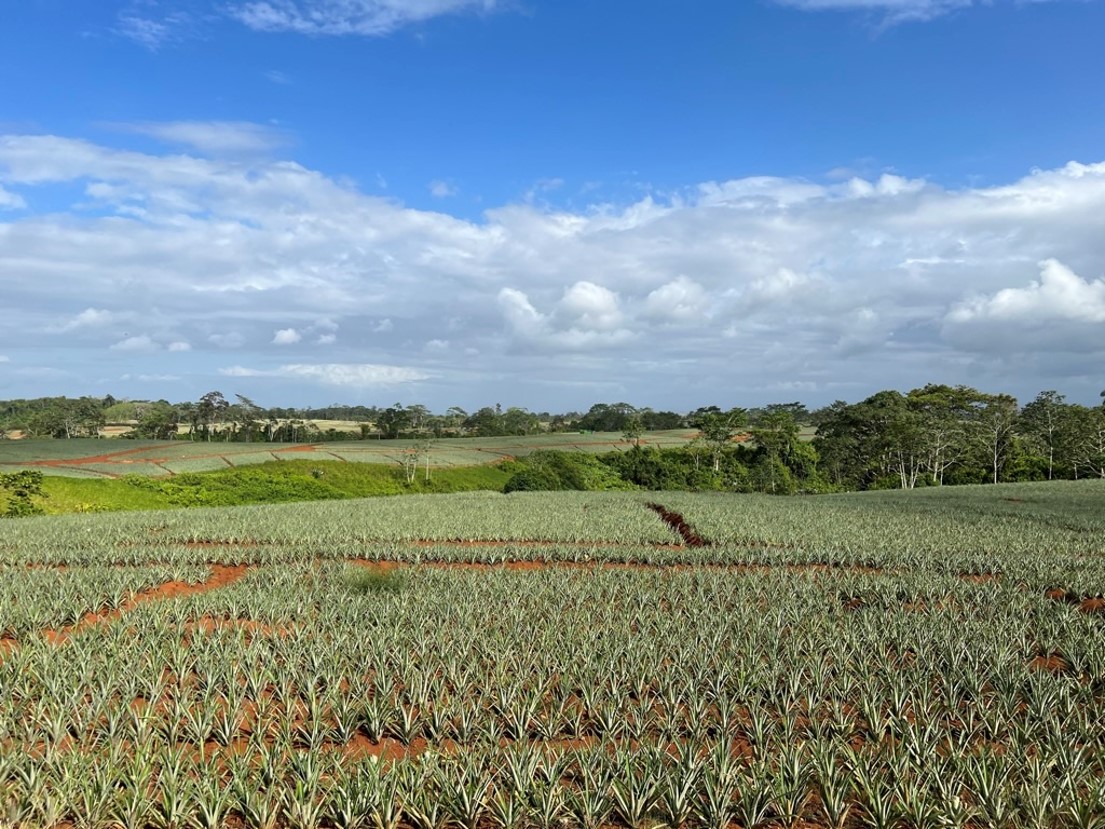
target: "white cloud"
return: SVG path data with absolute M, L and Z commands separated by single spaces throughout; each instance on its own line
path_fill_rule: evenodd
M 459 189 L 455 184 L 442 180 L 434 180 L 429 185 L 429 190 L 432 196 L 440 199 L 452 197 L 458 195 Z
M 1053 323 L 1074 322 L 1105 323 L 1105 280 L 1099 278 L 1092 281 L 1082 278 L 1056 259 L 1049 259 L 1040 263 L 1041 277 L 1024 288 L 1005 288 L 990 296 L 973 298 L 957 305 L 947 316 L 951 322 L 968 323 L 978 320 L 991 320 L 1001 322 L 1042 322 Z
M 167 347 L 168 351 L 173 352 L 188 352 L 192 350 L 191 344 L 185 341 L 174 341 L 169 343 Z
M 425 345 L 425 350 L 431 352 L 446 352 L 450 349 L 450 344 L 448 340 L 438 339 L 430 339 Z
M 340 347 L 368 364 L 434 371 L 425 402 L 457 403 L 456 388 L 484 400 L 505 384 L 536 407 L 548 388 L 601 389 L 617 398 L 671 407 L 702 395 L 690 378 L 705 375 L 750 397 L 774 393 L 782 382 L 811 383 L 830 399 L 847 396 L 836 383 L 852 382 L 864 390 L 936 380 L 1035 391 L 1078 382 L 1103 355 L 1101 323 L 1092 322 L 1105 252 L 1105 163 L 1073 163 L 996 186 L 953 189 L 889 174 L 858 184 L 854 176 L 826 185 L 775 176 L 711 183 L 625 205 L 593 204 L 572 211 L 523 202 L 493 207 L 475 222 L 373 196 L 289 160 L 202 158 L 176 152 L 146 154 L 51 136 L 0 136 L 0 179 L 29 197 L 37 185 L 67 184 L 83 193 L 45 213 L 0 215 L 0 276 L 7 289 L 0 352 L 31 346 L 52 349 L 41 361 L 70 367 L 74 376 L 98 377 L 89 340 L 124 343 L 136 330 L 158 332 L 157 341 L 195 344 L 185 382 L 204 393 L 218 377 L 217 348 L 242 349 L 238 363 L 263 365 L 276 330 L 294 330 L 304 343 L 328 345 L 340 325 Z M 160 373 L 155 352 L 115 350 L 131 375 Z M 1060 323 L 1008 325 L 1000 316 L 1035 303 Z M 1002 364 L 994 355 L 1037 346 L 1049 364 Z M 1051 258 L 1081 277 L 1041 276 L 1036 263 Z M 1027 331 L 1021 343 L 1007 343 L 995 327 Z M 649 366 L 627 360 L 641 345 L 650 350 Z M 288 372 L 284 381 L 318 384 L 318 376 Z M 448 350 L 427 350 L 425 343 L 448 339 Z M 86 309 L 74 314 L 74 296 Z
M 159 350 L 160 346 L 147 335 L 134 335 L 126 338 L 110 346 L 110 350 L 124 352 L 147 352 Z
M 634 339 L 634 332 L 619 326 L 624 320 L 617 295 L 604 287 L 588 282 L 578 282 L 567 289 L 551 314 L 543 314 L 536 309 L 524 292 L 511 288 L 503 288 L 498 295 L 499 308 L 516 341 L 544 350 L 561 350 L 570 351 L 621 346 Z
M 291 77 L 286 73 L 282 71 L 273 69 L 266 72 L 265 77 L 271 82 L 282 85 L 288 85 L 292 83 Z
M 321 334 L 316 340 L 316 345 L 330 345 L 336 342 L 336 335 L 332 334 Z
M 8 356 L 4 355 L 0 355 L 0 363 L 8 363 L 10 362 L 10 358 Z
M 707 293 L 701 285 L 685 276 L 681 275 L 675 279 L 650 292 L 644 302 L 644 314 L 654 319 L 676 322 L 687 322 L 700 321 L 707 315 L 709 302 Z
M 977 5 L 991 5 L 992 0 L 776 0 L 777 3 L 806 11 L 843 11 L 880 13 L 887 24 L 909 21 L 927 21 L 961 9 Z M 1036 0 L 1036 2 L 1045 2 L 1048 0 Z
M 1105 357 L 1105 279 L 1084 279 L 1064 264 L 1054 259 L 1039 262 L 1040 278 L 1024 287 L 1004 288 L 988 295 L 976 295 L 957 304 L 946 314 L 942 331 L 946 339 L 962 349 L 985 354 L 1016 354 L 1070 352 Z
M 353 35 L 376 36 L 385 35 L 405 26 L 447 14 L 471 11 L 490 12 L 500 4 L 495 0 L 256 0 L 249 2 L 236 2 L 229 7 L 230 13 L 244 24 L 259 31 L 278 32 L 293 32 L 310 35 Z
M 49 331 L 56 333 L 64 333 L 87 328 L 100 328 L 108 326 L 120 321 L 120 315 L 104 309 L 88 308 L 63 323 L 50 326 Z
M 274 345 L 291 345 L 301 342 L 302 336 L 295 328 L 288 328 L 275 331 L 272 341 Z
M 245 155 L 269 152 L 289 145 L 292 141 L 286 133 L 270 126 L 242 121 L 172 121 L 168 122 L 141 122 L 112 124 L 116 128 L 149 136 L 165 143 L 183 146 L 205 154 L 222 155 Z
M 135 3 L 117 15 L 114 32 L 132 41 L 152 52 L 156 52 L 166 45 L 176 43 L 186 38 L 193 25 L 192 17 L 181 10 L 162 15 L 149 14 L 155 9 Z
M 273 370 L 260 370 L 237 366 L 220 369 L 220 375 L 232 377 L 264 377 L 302 379 L 330 386 L 355 388 L 360 387 L 391 386 L 428 380 L 432 375 L 419 369 L 388 365 L 368 364 L 288 364 Z
M 0 210 L 18 210 L 26 208 L 26 203 L 22 196 L 18 194 L 10 192 L 0 185 Z
M 574 327 L 587 330 L 609 331 L 618 328 L 624 320 L 618 295 L 605 287 L 586 281 L 579 281 L 567 289 L 557 308 L 556 315 Z

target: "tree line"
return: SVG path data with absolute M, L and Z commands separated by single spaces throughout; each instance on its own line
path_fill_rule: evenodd
M 678 476 L 729 482 L 721 488 L 741 488 L 749 475 L 758 475 L 757 489 L 812 491 L 900 488 L 967 483 L 1105 477 L 1105 391 L 1098 407 L 1071 403 L 1058 391 L 1044 391 L 1023 406 L 1012 395 L 986 393 L 968 386 L 928 385 L 905 393 L 883 390 L 855 404 L 842 401 L 811 411 L 799 401 L 752 408 L 701 407 L 689 412 L 658 411 L 624 403 L 596 403 L 585 412 L 548 413 L 494 404 L 470 412 L 458 406 L 437 414 L 424 405 L 340 406 L 300 409 L 261 406 L 245 396 L 208 392 L 195 401 L 120 401 L 110 396 L 0 401 L 0 438 L 17 429 L 31 437 L 71 438 L 99 436 L 106 423 L 131 422 L 130 438 L 257 442 L 308 442 L 324 440 L 518 436 L 567 431 L 620 433 L 639 450 L 651 431 L 691 428 L 700 432 L 672 469 L 658 469 L 658 454 L 641 452 L 618 464 L 635 463 L 640 468 L 618 470 L 628 480 L 659 480 L 678 466 Z M 320 429 L 312 420 L 344 419 L 357 423 L 357 430 Z

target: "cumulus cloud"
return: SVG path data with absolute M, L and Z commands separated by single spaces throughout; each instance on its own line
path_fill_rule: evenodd
M 1040 278 L 1022 287 L 1004 288 L 988 295 L 975 295 L 955 305 L 946 316 L 944 322 L 944 335 L 960 347 L 976 351 L 1010 353 L 1071 351 L 1089 354 L 1105 354 L 1105 278 L 1085 279 L 1057 259 L 1048 259 L 1039 263 Z
M 289 328 L 276 331 L 271 342 L 276 345 L 293 345 L 301 341 L 302 336 L 295 328 Z
M 142 153 L 53 136 L 0 136 L 0 180 L 33 198 L 34 187 L 61 184 L 83 192 L 50 213 L 0 213 L 0 271 L 9 317 L 0 331 L 0 352 L 32 346 L 47 350 L 79 376 L 97 376 L 90 342 L 124 344 L 138 322 L 162 344 L 191 343 L 185 380 L 203 394 L 219 378 L 221 349 L 241 349 L 238 361 L 263 365 L 275 332 L 294 331 L 299 340 L 282 344 L 285 366 L 309 366 L 323 344 L 339 366 L 398 366 L 426 374 L 427 404 L 482 404 L 506 383 L 523 405 L 547 407 L 551 387 L 674 407 L 703 394 L 694 376 L 741 391 L 748 403 L 778 391 L 780 382 L 809 384 L 822 399 L 935 380 L 1034 392 L 1083 382 L 1105 341 L 1096 318 L 1104 253 L 1105 163 L 1073 163 L 991 187 L 950 189 L 895 173 L 827 182 L 771 176 L 692 185 L 673 195 L 568 210 L 524 202 L 493 207 L 477 221 L 412 209 L 291 161 Z M 1035 368 L 993 359 L 1005 345 L 994 327 L 1035 331 L 1022 341 L 1060 355 Z M 156 374 L 165 352 L 115 349 L 130 374 Z M 289 369 L 278 375 L 287 383 L 321 384 L 321 369 Z M 1035 305 L 1050 325 L 1007 316 Z M 434 340 L 449 341 L 448 350 L 425 347 Z M 475 399 L 457 401 L 456 388 Z
M 608 289 L 590 282 L 577 282 L 565 290 L 564 295 L 549 314 L 539 312 L 524 292 L 511 288 L 502 288 L 498 297 L 499 307 L 516 341 L 545 350 L 575 350 L 613 347 L 624 344 L 634 338 L 634 332 L 620 326 L 624 319 L 617 295 Z
M 649 293 L 644 302 L 644 312 L 646 316 L 660 320 L 672 322 L 685 322 L 702 321 L 709 311 L 709 301 L 707 293 L 701 285 L 681 274 L 676 279 L 657 288 Z
M 415 368 L 388 365 L 368 364 L 288 364 L 272 370 L 263 370 L 237 366 L 221 369 L 219 373 L 228 377 L 261 377 L 303 379 L 329 386 L 356 388 L 361 387 L 391 386 L 422 381 L 430 378 L 431 374 Z
M 237 2 L 229 6 L 230 14 L 252 29 L 269 32 L 291 32 L 310 35 L 350 35 L 379 36 L 386 35 L 402 27 L 447 14 L 476 11 L 490 12 L 500 5 L 494 0 L 256 0 L 249 2 Z
M 1040 263 L 1041 278 L 1022 288 L 1006 288 L 990 296 L 976 297 L 959 304 L 948 315 L 949 322 L 968 323 L 981 320 L 986 321 L 1030 323 L 1040 322 L 1051 323 L 1078 322 L 1105 323 L 1105 279 L 1085 280 L 1062 263 L 1052 258 Z
M 110 346 L 110 350 L 122 352 L 146 352 L 159 350 L 160 346 L 147 335 L 135 335 L 121 340 Z
M 167 349 L 171 352 L 187 352 L 192 350 L 191 344 L 185 341 L 173 341 L 168 344 Z

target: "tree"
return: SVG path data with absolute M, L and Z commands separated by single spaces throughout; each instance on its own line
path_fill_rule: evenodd
M 1033 449 L 1047 459 L 1048 480 L 1053 480 L 1057 449 L 1060 450 L 1063 425 L 1068 419 L 1066 415 L 1069 407 L 1065 403 L 1065 397 L 1054 390 L 1040 392 L 1035 399 L 1024 407 L 1019 420 L 1019 428 Z
M 5 517 L 22 517 L 41 514 L 45 511 L 32 499 L 45 495 L 43 488 L 44 477 L 42 472 L 35 470 L 23 470 L 15 473 L 0 473 L 0 491 L 7 493 L 7 505 L 1 515 Z
M 133 430 L 133 434 L 137 437 L 155 440 L 174 440 L 177 434 L 180 416 L 176 408 L 165 402 L 158 402 L 144 407 L 138 423 Z
M 397 439 L 403 431 L 409 430 L 412 424 L 412 414 L 398 401 L 395 405 L 384 410 L 377 416 L 376 424 L 385 438 Z
M 696 410 L 690 417 L 690 424 L 701 431 L 701 438 L 711 454 L 714 472 L 720 472 L 722 454 L 731 444 L 738 431 L 746 425 L 747 419 L 746 409 L 734 408 L 724 413 L 715 406 Z
M 1090 475 L 1105 478 L 1105 409 L 1073 406 L 1071 419 L 1073 459 L 1076 477 L 1081 470 L 1086 470 Z
M 933 484 L 943 484 L 946 471 L 960 462 L 970 447 L 970 431 L 974 417 L 974 407 L 979 397 L 979 391 L 963 385 L 952 387 L 945 385 L 928 384 L 921 389 L 911 391 L 907 397 L 909 409 L 917 414 L 923 462 Z
M 221 392 L 216 390 L 204 394 L 199 400 L 192 411 L 192 418 L 190 435 L 194 435 L 197 430 L 201 432 L 205 440 L 210 441 L 213 429 L 223 417 L 230 405 Z
M 622 434 L 623 440 L 631 442 L 636 449 L 640 447 L 640 439 L 644 429 L 642 421 L 639 417 L 633 417 L 628 420 Z
M 1015 398 L 1006 394 L 981 395 L 977 409 L 977 441 L 983 450 L 992 474 L 992 483 L 1000 482 L 1002 469 L 1009 456 L 1014 441 L 1016 420 L 1018 415 L 1018 404 Z

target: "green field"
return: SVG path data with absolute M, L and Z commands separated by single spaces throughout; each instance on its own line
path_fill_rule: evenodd
M 835 827 L 1092 827 L 1105 817 L 1105 483 L 1092 481 L 795 498 L 674 493 L 472 493 L 228 508 L 54 516 L 4 521 L 0 531 L 0 816 L 14 826 L 370 827 L 374 829 L 599 829 Z
M 418 442 L 405 440 L 377 440 L 306 444 L 209 442 L 180 440 L 168 442 L 90 439 L 65 440 L 22 440 L 0 441 L 0 471 L 14 471 L 25 468 L 38 469 L 50 475 L 86 478 L 112 478 L 130 474 L 158 477 L 187 472 L 200 472 L 284 460 L 341 461 L 399 466 L 405 453 L 417 448 Z M 435 441 L 428 453 L 431 468 L 446 468 L 488 464 L 546 449 L 597 454 L 630 448 L 620 433 L 554 433 L 522 437 L 448 438 Z M 642 445 L 664 447 L 683 446 L 696 435 L 694 429 L 647 433 L 642 439 Z

